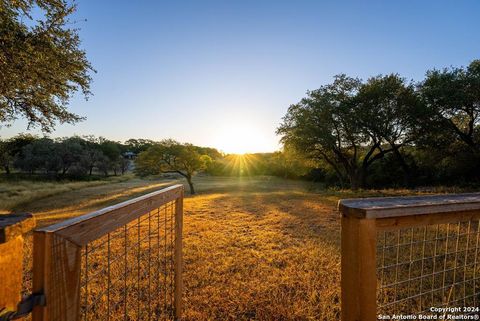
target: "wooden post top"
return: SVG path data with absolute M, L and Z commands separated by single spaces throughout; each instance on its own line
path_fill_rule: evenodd
M 350 199 L 343 199 L 338 202 L 338 208 L 344 216 L 371 219 L 404 216 L 455 212 L 476 211 L 480 211 L 480 193 L 467 193 L 465 194 L 449 194 L 425 196 L 393 197 L 364 198 Z
M 32 214 L 28 213 L 20 213 L 16 214 L 8 214 L 0 215 L 0 244 L 5 243 L 15 238 L 20 235 L 27 233 L 35 227 L 35 220 Z

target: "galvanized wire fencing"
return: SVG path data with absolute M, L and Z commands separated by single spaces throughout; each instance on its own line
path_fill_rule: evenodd
M 33 288 L 34 292 L 43 292 L 46 297 L 47 306 L 34 308 L 33 320 L 176 320 L 181 317 L 182 271 L 183 186 L 177 185 L 86 215 L 35 231 L 34 238 L 34 273 Z
M 378 287 L 377 291 L 378 313 L 385 314 L 407 314 L 413 311 L 424 314 L 429 313 L 431 307 L 445 308 L 452 307 L 480 307 L 480 254 L 479 243 L 480 233 L 478 220 L 453 223 L 441 224 L 379 232 L 377 236 L 377 269 Z M 453 313 L 463 315 L 473 311 L 459 311 Z
M 470 316 L 480 318 L 480 194 L 459 194 L 438 196 L 343 200 L 338 203 L 342 214 L 342 320 L 373 320 L 396 316 L 410 318 L 414 316 L 418 319 L 422 316 L 431 316 L 439 318 L 464 318 Z
M 168 320 L 173 319 L 175 247 L 175 202 L 169 202 L 159 208 L 88 244 L 82 249 L 81 292 L 81 314 L 83 320 L 124 320 L 125 318 L 135 320 Z

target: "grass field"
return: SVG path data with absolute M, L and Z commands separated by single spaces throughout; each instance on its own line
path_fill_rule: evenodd
M 334 207 L 338 199 L 356 196 L 387 196 L 411 194 L 406 190 L 366 191 L 360 192 L 325 190 L 319 185 L 305 182 L 266 177 L 252 178 L 224 178 L 196 177 L 196 186 L 199 194 L 186 197 L 184 206 L 185 320 L 339 320 L 340 280 L 340 218 Z M 42 197 L 30 202 L 23 202 L 16 205 L 16 210 L 35 213 L 39 227 L 70 217 L 75 216 L 152 191 L 173 183 L 174 181 L 131 179 L 107 184 L 87 186 Z
M 127 176 L 117 176 L 106 179 L 90 181 L 67 181 L 63 182 L 53 181 L 30 181 L 26 180 L 10 181 L 8 180 L 0 181 L 0 214 L 15 211 L 19 211 L 31 205 L 34 201 L 48 197 L 68 192 L 87 188 L 113 184 L 129 180 L 133 177 L 125 175 Z

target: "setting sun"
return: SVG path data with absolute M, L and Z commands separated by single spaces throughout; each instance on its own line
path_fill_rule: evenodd
M 229 154 L 240 154 L 262 152 L 267 152 L 272 150 L 272 143 L 268 141 L 267 134 L 258 128 L 247 124 L 235 124 L 231 126 L 222 126 L 216 131 L 213 145 L 222 151 Z

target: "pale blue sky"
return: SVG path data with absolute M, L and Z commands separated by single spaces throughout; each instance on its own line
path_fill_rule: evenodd
M 260 1 L 110 1 L 78 0 L 77 20 L 88 19 L 77 24 L 87 54 L 98 73 L 93 76 L 92 90 L 94 94 L 87 102 L 79 97 L 72 101 L 70 109 L 88 119 L 74 126 L 68 125 L 59 126 L 52 136 L 95 134 L 116 140 L 135 138 L 163 139 L 168 137 L 200 145 L 217 147 L 225 151 L 272 151 L 278 148 L 278 138 L 274 133 L 289 105 L 298 101 L 305 93 L 331 81 L 335 74 L 343 73 L 364 78 L 382 73 L 397 72 L 409 79 L 420 80 L 428 68 L 465 65 L 475 58 L 480 58 L 480 1 L 413 1 Z M 9 128 L 0 127 L 0 135 L 4 137 L 26 131 L 26 122 L 19 121 Z M 227 144 L 230 139 L 236 141 L 231 149 Z

